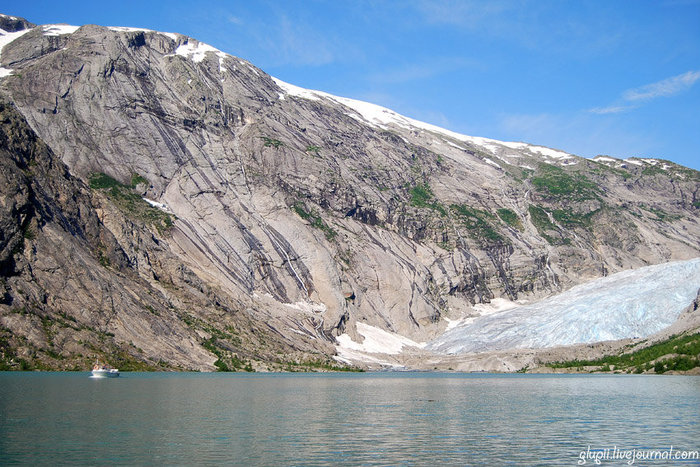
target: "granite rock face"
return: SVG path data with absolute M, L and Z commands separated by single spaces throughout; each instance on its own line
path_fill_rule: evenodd
M 630 268 L 700 256 L 700 173 L 663 160 L 599 158 L 590 160 L 539 146 L 466 137 L 414 121 L 375 106 L 302 89 L 277 81 L 249 63 L 182 35 L 126 28 L 39 26 L 3 16 L 4 31 L 27 31 L 2 47 L 0 89 L 13 121 L 29 123 L 4 146 L 0 251 L 4 292 L 0 321 L 16 350 L 20 336 L 48 356 L 40 338 L 59 321 L 57 308 L 25 299 L 13 282 L 29 271 L 47 271 L 64 278 L 76 275 L 89 292 L 77 293 L 62 282 L 25 278 L 41 285 L 47 298 L 63 304 L 62 312 L 109 334 L 110 344 L 140 361 L 186 368 L 213 368 L 213 363 L 284 361 L 280 354 L 300 359 L 332 356 L 336 337 L 344 333 L 360 340 L 355 324 L 361 322 L 423 342 L 444 332 L 448 321 L 468 316 L 475 306 L 500 297 L 511 301 L 544 298 L 586 281 Z M 44 147 L 43 163 L 15 162 L 25 140 Z M 55 202 L 49 218 L 38 213 L 37 189 Z M 62 347 L 66 359 L 81 352 Z M 31 174 L 48 166 L 45 179 Z

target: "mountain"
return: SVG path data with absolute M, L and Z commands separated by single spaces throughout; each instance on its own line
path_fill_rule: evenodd
M 0 344 L 4 365 L 49 368 L 83 368 L 97 355 L 125 368 L 247 369 L 328 367 L 339 349 L 360 345 L 370 332 L 382 339 L 424 343 L 440 337 L 453 323 L 479 314 L 479 307 L 536 302 L 595 279 L 626 270 L 700 257 L 700 173 L 665 160 L 600 156 L 591 160 L 546 147 L 465 136 L 404 117 L 376 105 L 304 89 L 276 80 L 246 61 L 179 34 L 120 27 L 39 25 L 4 15 L 0 19 L 0 98 L 2 102 L 2 175 Z

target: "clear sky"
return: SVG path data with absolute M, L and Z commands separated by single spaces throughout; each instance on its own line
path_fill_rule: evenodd
M 665 158 L 700 170 L 700 0 L 511 0 L 385 0 L 314 0 L 296 1 L 268 0 L 85 1 L 3 0 L 0 12 L 23 17 L 37 24 L 60 23 L 139 27 L 186 34 L 249 61 L 275 77 L 300 86 L 383 105 L 405 115 L 469 135 L 544 145 L 587 157 L 604 154 L 625 158 L 631 156 Z

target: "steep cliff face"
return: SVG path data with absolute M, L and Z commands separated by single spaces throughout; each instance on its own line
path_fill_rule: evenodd
M 2 201 L 0 251 L 1 282 L 0 321 L 3 366 L 11 368 L 16 365 L 41 368 L 82 368 L 96 357 L 108 359 L 125 368 L 174 368 L 208 370 L 218 366 L 242 366 L 251 360 L 273 360 L 282 354 L 330 352 L 330 348 L 304 344 L 304 338 L 284 339 L 273 326 L 289 327 L 273 317 L 261 322 L 240 302 L 204 283 L 171 252 L 168 242 L 168 223 L 159 211 L 137 196 L 132 196 L 128 187 L 117 185 L 108 190 L 95 189 L 103 180 L 91 180 L 92 189 L 70 175 L 68 169 L 34 133 L 11 104 L 2 101 L 0 105 L 0 197 Z
M 449 320 L 472 314 L 474 305 L 495 299 L 526 300 L 547 296 L 588 280 L 621 270 L 700 255 L 700 173 L 666 161 L 643 159 L 620 160 L 607 157 L 588 160 L 548 148 L 467 137 L 417 122 L 372 105 L 298 88 L 274 79 L 252 65 L 182 35 L 126 28 L 37 26 L 4 17 L 5 31 L 18 30 L 0 53 L 1 90 L 66 168 L 66 173 L 90 198 L 102 237 L 111 272 L 126 270 L 141 282 L 131 286 L 130 300 L 153 289 L 172 305 L 172 338 L 202 345 L 201 329 L 183 323 L 182 309 L 218 330 L 238 310 L 245 310 L 246 326 L 266 328 L 280 346 L 329 355 L 335 336 L 346 333 L 355 338 L 358 321 L 422 341 L 441 333 Z M 215 357 L 201 349 L 191 359 L 183 349 L 181 360 L 154 350 L 153 357 L 182 366 L 210 365 Z M 4 237 L 17 239 L 23 224 L 18 207 L 2 218 Z M 249 349 L 249 358 L 269 361 L 271 353 L 249 343 L 250 333 L 239 347 Z M 128 197 L 156 201 L 157 215 L 128 203 Z M 100 244 L 87 242 L 84 251 L 100 252 Z M 155 323 L 165 321 L 160 314 L 143 315 Z M 120 346 L 134 337 L 114 335 Z M 24 199 L 19 187 L 7 199 Z

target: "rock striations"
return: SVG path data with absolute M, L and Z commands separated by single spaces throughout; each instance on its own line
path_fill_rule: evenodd
M 544 147 L 464 136 L 410 119 L 378 106 L 295 87 L 275 79 L 247 62 L 180 34 L 101 26 L 33 25 L 20 18 L 0 16 L 0 168 L 0 341 L 3 365 L 45 368 L 82 368 L 98 354 L 132 368 L 231 369 L 325 366 L 335 354 L 338 341 L 360 343 L 368 326 L 414 342 L 425 342 L 442 334 L 452 321 L 465 319 L 486 303 L 535 301 L 615 272 L 700 256 L 700 173 L 661 159 L 599 157 L 591 160 Z

